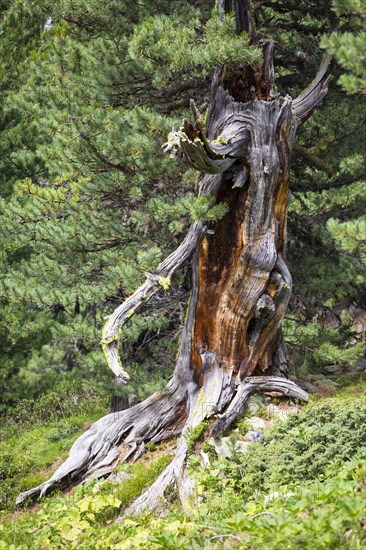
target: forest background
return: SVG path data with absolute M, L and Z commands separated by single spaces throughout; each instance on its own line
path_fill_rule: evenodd
M 0 76 L 1 96 L 0 142 L 2 151 L 0 201 L 1 245 L 0 321 L 1 415 L 22 403 L 24 409 L 31 407 L 31 401 L 50 394 L 94 392 L 108 400 L 112 394 L 142 399 L 164 384 L 171 376 L 190 289 L 189 265 L 175 279 L 170 290 L 156 298 L 125 327 L 121 349 L 124 366 L 132 377 L 127 389 L 116 387 L 100 348 L 101 330 L 106 317 L 143 281 L 145 271 L 153 272 L 159 261 L 179 244 L 191 220 L 215 220 L 223 214 L 206 199 L 195 198 L 195 173 L 163 152 L 162 145 L 172 127 L 179 127 L 183 117 L 190 118 L 189 101 L 192 96 L 203 113 L 207 105 L 212 71 L 219 63 L 240 61 L 241 46 L 232 17 L 219 20 L 212 1 L 141 2 L 136 5 L 120 1 L 3 2 L 0 35 L 1 60 Z M 254 6 L 256 30 L 275 41 L 276 80 L 281 92 L 296 96 L 311 80 L 327 48 L 333 55 L 331 88 L 320 109 L 301 129 L 292 159 L 288 259 L 294 279 L 294 289 L 283 330 L 290 353 L 292 377 L 304 379 L 313 374 L 327 374 L 362 366 L 365 328 L 365 245 L 366 237 L 364 164 L 365 106 L 363 101 L 365 59 L 364 6 L 357 0 L 311 2 L 261 1 Z

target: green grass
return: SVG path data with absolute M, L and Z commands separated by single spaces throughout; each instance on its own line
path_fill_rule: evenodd
M 118 483 L 93 480 L 77 488 L 68 496 L 57 494 L 44 498 L 41 510 L 37 512 L 27 511 L 16 515 L 16 525 L 10 526 L 10 516 L 3 514 L 2 521 L 0 525 L 0 549 L 38 549 L 48 545 L 51 549 L 62 548 L 95 548 L 99 546 L 98 531 L 111 524 L 124 509 L 146 488 L 151 485 L 172 459 L 171 455 L 158 457 L 149 463 L 139 463 L 121 467 L 130 477 Z M 101 547 L 109 548 L 101 540 Z M 112 525 L 106 529 L 116 531 Z
M 301 414 L 290 416 L 286 421 L 276 421 L 273 427 L 264 432 L 265 445 L 252 443 L 250 452 L 244 455 L 237 451 L 230 460 L 210 453 L 211 467 L 203 471 L 200 465 L 201 457 L 191 452 L 190 472 L 196 479 L 197 494 L 185 514 L 176 502 L 171 505 L 169 513 L 162 517 L 147 514 L 115 523 L 116 519 L 141 491 L 152 483 L 171 459 L 171 455 L 157 457 L 152 453 L 136 464 L 122 467 L 131 476 L 119 483 L 90 482 L 66 495 L 54 494 L 44 499 L 39 511 L 25 510 L 12 515 L 4 511 L 0 531 L 0 550 L 36 550 L 40 548 L 93 550 L 162 549 L 167 550 L 224 548 L 262 550 L 309 549 L 361 549 L 366 547 L 366 433 L 366 375 L 362 373 L 339 380 L 340 387 L 336 394 L 328 397 L 313 397 Z M 74 416 L 69 418 L 66 424 L 50 424 L 25 431 L 13 439 L 15 453 L 19 456 L 27 449 L 29 475 L 35 475 L 58 452 L 63 452 L 76 433 L 71 433 L 77 423 Z
M 50 467 L 65 458 L 72 444 L 85 430 L 85 425 L 97 419 L 108 412 L 104 400 L 98 399 L 92 394 L 81 392 L 73 392 L 70 396 L 70 387 L 60 394 L 52 394 L 35 403 L 23 403 L 9 416 L 3 420 L 0 432 L 1 443 L 0 450 L 0 510 L 14 509 L 16 496 L 22 491 L 27 490 L 44 481 L 50 476 Z M 25 413 L 28 405 L 28 414 Z
M 365 395 L 366 391 L 366 370 L 356 373 L 349 374 L 340 378 L 334 378 L 334 381 L 338 383 L 339 387 L 337 394 L 338 398 L 349 396 L 350 397 L 354 396 L 355 397 Z

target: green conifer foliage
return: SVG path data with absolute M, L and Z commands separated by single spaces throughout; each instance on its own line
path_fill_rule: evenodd
M 343 89 L 350 93 L 355 93 L 359 92 L 366 93 L 366 35 L 365 28 L 366 8 L 365 3 L 361 0 L 333 0 L 333 8 L 342 23 L 344 28 L 330 36 L 324 37 L 322 43 L 324 48 L 327 48 L 335 57 L 340 66 L 348 72 L 340 76 L 339 82 Z M 344 25 L 344 18 L 346 21 Z
M 2 404 L 12 404 L 25 395 L 36 396 L 68 377 L 82 377 L 90 385 L 102 387 L 111 383 L 99 343 L 105 318 L 143 281 L 146 271 L 152 272 L 163 256 L 176 247 L 190 220 L 221 218 L 226 205 L 215 206 L 194 196 L 195 175 L 163 153 L 162 147 L 172 127 L 178 127 L 183 116 L 189 117 L 189 97 L 193 97 L 204 114 L 213 68 L 225 62 L 259 63 L 259 49 L 246 45 L 235 33 L 235 20 L 229 15 L 220 22 L 213 2 L 193 2 L 145 0 L 132 5 L 129 1 L 69 0 L 29 2 L 0 2 L 4 15 L 0 25 L 1 89 L 0 143 L 2 150 L 0 204 L 1 231 L 0 338 Z M 293 203 L 290 218 L 290 259 L 296 282 L 292 313 L 296 312 L 296 323 L 311 322 L 317 310 L 330 299 L 357 298 L 365 285 L 365 266 L 359 256 L 352 256 L 355 238 L 359 247 L 363 220 L 352 221 L 360 216 L 365 202 L 362 177 L 361 110 L 356 94 L 350 97 L 335 84 L 322 109 L 302 129 L 292 168 Z M 332 13 L 327 2 L 306 1 L 297 6 L 284 2 L 262 1 L 254 13 L 257 31 L 276 40 L 277 83 L 293 96 L 310 81 L 322 55 L 318 48 L 321 35 L 330 35 Z M 131 388 L 142 397 L 169 375 L 174 365 L 174 354 L 189 292 L 189 278 L 184 271 L 170 292 L 154 300 L 143 315 L 135 316 L 125 331 L 121 350 L 126 367 L 140 379 Z M 348 3 L 345 9 L 334 6 L 350 30 L 339 35 L 343 41 L 355 29 L 352 13 L 362 13 L 361 7 Z M 359 65 L 350 64 L 349 84 L 341 86 L 355 93 L 360 87 Z M 340 52 L 334 36 L 323 40 L 323 46 Z M 361 35 L 357 33 L 346 45 L 351 53 Z M 349 235 L 339 247 L 331 236 Z M 334 55 L 342 68 L 346 66 L 341 53 Z

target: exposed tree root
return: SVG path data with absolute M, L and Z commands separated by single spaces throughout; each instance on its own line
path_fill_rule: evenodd
M 71 448 L 70 453 L 67 459 L 49 480 L 30 490 L 24 492 L 19 495 L 16 502 L 20 504 L 29 499 L 33 499 L 46 494 L 56 487 L 63 488 L 77 483 L 100 471 L 105 474 L 112 470 L 119 461 L 124 461 L 130 458 L 139 456 L 143 453 L 145 442 L 158 442 L 179 434 L 183 427 L 186 416 L 185 407 L 186 393 L 170 386 L 164 393 L 153 395 L 143 402 L 127 410 L 106 415 L 92 425 L 90 429 L 77 439 Z
M 185 508 L 189 510 L 189 500 L 194 490 L 194 485 L 185 468 L 187 453 L 187 438 L 189 434 L 189 427 L 195 427 L 203 420 L 212 416 L 214 410 L 219 406 L 219 401 L 216 408 L 212 402 L 208 407 L 197 408 L 197 404 L 178 442 L 176 455 L 173 461 L 160 475 L 150 488 L 145 491 L 124 513 L 123 517 L 139 513 L 147 509 L 154 510 L 165 507 L 164 493 L 169 486 L 175 485 L 178 490 L 181 502 Z M 216 437 L 222 434 L 241 412 L 245 406 L 246 402 L 251 394 L 263 392 L 280 392 L 287 396 L 304 401 L 308 401 L 308 394 L 302 390 L 294 383 L 284 378 L 276 377 L 257 377 L 247 379 L 238 385 L 235 396 L 231 401 L 227 409 L 217 420 L 211 430 L 211 436 Z
M 67 487 L 93 475 L 104 475 L 122 461 L 141 456 L 147 442 L 160 442 L 179 435 L 176 456 L 152 486 L 133 503 L 125 513 L 131 514 L 161 506 L 168 487 L 176 483 L 183 504 L 187 502 L 193 486 L 185 467 L 191 430 L 205 419 L 213 418 L 212 437 L 218 437 L 233 422 L 243 408 L 250 394 L 263 391 L 275 391 L 305 401 L 309 396 L 292 382 L 280 376 L 265 376 L 269 373 L 281 375 L 287 362 L 287 352 L 282 338 L 281 327 L 291 291 L 292 279 L 286 264 L 286 253 L 289 162 L 297 128 L 309 115 L 326 93 L 328 81 L 325 74 L 330 58 L 326 56 L 312 84 L 296 100 L 274 93 L 273 44 L 267 42 L 263 48 L 264 62 L 262 68 L 242 66 L 218 68 L 213 79 L 210 104 L 206 119 L 202 118 L 192 104 L 196 126 L 185 121 L 179 131 L 172 133 L 166 149 L 183 155 L 189 164 L 202 172 L 197 185 L 198 197 L 210 196 L 217 203 L 226 202 L 228 213 L 207 229 L 203 222 L 193 223 L 184 241 L 159 267 L 156 275 L 148 275 L 145 283 L 111 315 L 104 330 L 102 344 L 110 368 L 124 383 L 129 376 L 122 369 L 118 351 L 119 331 L 128 319 L 161 288 L 168 290 L 171 275 L 194 253 L 192 264 L 192 293 L 174 377 L 163 392 L 159 392 L 128 410 L 104 416 L 74 443 L 67 460 L 48 481 L 18 496 L 17 504 L 42 496 L 56 487 Z M 253 43 L 256 39 L 251 20 L 249 1 L 231 2 L 219 0 L 221 11 L 235 11 L 238 32 L 247 31 Z
M 73 444 L 68 458 L 50 479 L 37 487 L 19 494 L 17 504 L 46 494 L 56 487 L 65 488 L 99 472 L 104 475 L 112 471 L 119 462 L 132 458 L 137 458 L 143 453 L 145 444 L 149 442 L 159 442 L 180 434 L 175 457 L 171 464 L 163 471 L 153 485 L 138 498 L 126 511 L 126 515 L 140 512 L 147 508 L 152 509 L 159 508 L 164 501 L 164 493 L 168 487 L 176 484 L 183 504 L 187 502 L 192 489 L 192 484 L 185 470 L 185 464 L 187 453 L 187 440 L 191 429 L 207 418 L 215 416 L 229 404 L 225 411 L 217 419 L 212 430 L 212 435 L 217 438 L 242 411 L 246 401 L 251 394 L 262 391 L 276 391 L 306 401 L 309 396 L 288 379 L 276 377 L 257 377 L 246 379 L 235 388 L 229 379 L 222 375 L 222 371 L 215 369 L 202 389 L 197 389 L 188 397 L 186 392 L 178 392 L 178 388 L 171 384 L 163 394 L 155 394 L 143 402 L 125 411 L 109 414 L 99 420 Z M 187 419 L 188 407 L 190 411 Z

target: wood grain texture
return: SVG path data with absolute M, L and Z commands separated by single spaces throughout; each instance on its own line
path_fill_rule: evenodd
M 201 241 L 206 232 L 206 225 L 200 222 L 194 222 L 181 245 L 158 266 L 156 274 L 146 274 L 147 278 L 145 282 L 122 304 L 115 310 L 109 318 L 103 330 L 102 346 L 109 366 L 116 376 L 125 384 L 128 380 L 130 375 L 123 370 L 118 348 L 121 335 L 121 330 L 124 324 L 140 309 L 142 305 L 148 302 L 155 294 L 163 289 L 168 290 L 172 276 L 191 256 Z
M 132 296 L 112 313 L 104 329 L 102 344 L 110 367 L 124 383 L 129 377 L 121 366 L 118 348 L 121 329 L 131 316 L 160 289 L 168 290 L 171 277 L 192 256 L 192 292 L 174 375 L 166 388 L 127 410 L 109 414 L 99 420 L 75 442 L 67 459 L 48 481 L 18 496 L 18 504 L 45 494 L 55 487 L 66 487 L 94 475 L 105 475 L 119 462 L 141 456 L 147 442 L 159 442 L 179 435 L 175 458 L 153 485 L 132 504 L 127 514 L 162 506 L 166 489 L 173 484 L 177 485 L 182 503 L 186 502 L 193 485 L 185 469 L 189 432 L 205 419 L 214 418 L 212 436 L 218 436 L 228 427 L 240 412 L 251 392 L 278 391 L 306 402 L 307 394 L 284 377 L 288 356 L 281 329 L 292 287 L 292 279 L 286 261 L 287 220 L 290 158 L 297 128 L 309 115 L 326 93 L 329 79 L 325 76 L 330 57 L 326 56 L 313 82 L 296 100 L 275 94 L 272 42 L 263 42 L 263 64 L 259 67 L 242 65 L 218 67 L 213 76 L 208 114 L 205 121 L 192 103 L 193 122 L 184 121 L 180 130 L 172 132 L 165 147 L 166 152 L 179 155 L 200 172 L 197 188 L 198 196 L 211 196 L 214 202 L 228 205 L 226 216 L 214 223 L 194 222 L 182 244 L 157 269 Z M 221 11 L 235 10 L 238 33 L 246 29 L 253 44 L 256 40 L 251 18 L 249 1 L 218 0 Z
M 331 76 L 326 74 L 331 58 L 330 54 L 326 54 L 316 75 L 312 82 L 293 102 L 293 111 L 299 122 L 302 123 L 308 119 L 318 104 L 326 95 L 328 90 L 328 86 Z

